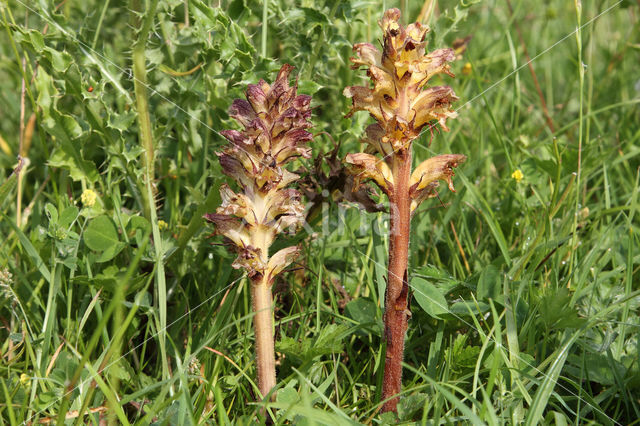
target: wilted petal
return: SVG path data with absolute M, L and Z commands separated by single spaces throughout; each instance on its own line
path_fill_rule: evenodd
M 410 209 L 412 215 L 419 205 L 425 200 L 437 196 L 437 192 L 438 182 L 433 182 L 428 185 L 417 193 L 416 193 L 414 197 L 411 201 Z
M 310 112 L 310 105 L 312 98 L 311 96 L 302 94 L 295 97 L 292 103 L 294 107 L 295 108 L 300 111 L 304 111 L 309 110 L 309 114 Z
M 246 137 L 243 133 L 236 130 L 223 130 L 219 132 L 223 136 L 228 140 L 234 145 L 237 146 L 241 146 L 245 144 Z
M 369 74 L 374 83 L 374 89 L 376 96 L 385 98 L 390 97 L 395 100 L 396 94 L 396 88 L 394 79 L 392 75 L 385 71 L 380 68 L 372 66 L 369 70 Z
M 374 66 L 381 67 L 381 59 L 382 55 L 380 51 L 371 44 L 369 43 L 358 43 L 353 46 L 353 50 L 358 56 L 354 58 L 350 58 L 354 65 L 353 64 L 352 68 L 357 68 L 362 65 Z
M 252 182 L 251 176 L 249 175 L 249 171 L 245 168 L 241 161 L 234 156 L 228 153 L 224 152 L 217 154 L 222 168 L 223 173 L 235 179 L 240 185 L 245 186 L 250 185 Z
M 430 74 L 439 73 L 441 68 L 447 63 L 455 60 L 455 51 L 451 48 L 443 48 L 441 49 L 437 49 L 429 53 L 422 62 L 420 66 L 426 66 L 426 68 L 422 71 L 426 71 Z
M 413 172 L 410 179 L 410 195 L 413 197 L 422 190 L 428 187 L 433 183 L 439 180 L 447 182 L 449 189 L 455 192 L 452 181 L 454 173 L 453 169 L 466 160 L 466 156 L 458 154 L 446 154 L 430 158 L 421 163 Z
M 352 99 L 352 109 L 346 116 L 347 118 L 353 115 L 354 112 L 364 110 L 368 111 L 377 121 L 384 121 L 384 116 L 379 98 L 375 96 L 374 91 L 366 87 L 360 86 L 351 86 L 345 88 L 343 92 L 344 96 Z
M 290 107 L 283 111 L 273 123 L 271 131 L 272 138 L 277 142 L 287 131 L 295 129 L 305 129 L 311 127 L 311 122 L 310 124 L 301 112 L 293 107 Z M 277 144 L 273 145 L 277 147 Z
M 266 224 L 270 224 L 274 221 L 285 216 L 290 216 L 301 217 L 304 209 L 300 201 L 301 199 L 301 193 L 295 189 L 291 188 L 287 188 L 278 190 L 267 195 L 265 199 L 265 207 L 264 214 L 261 220 Z
M 341 195 L 348 201 L 353 202 L 361 205 L 367 212 L 371 213 L 385 211 L 385 207 L 382 203 L 378 203 L 374 198 L 378 198 L 378 195 L 374 189 L 370 186 L 360 186 L 360 188 L 355 189 L 353 176 L 348 176 L 345 181 L 344 188 Z
M 277 233 L 281 233 L 287 230 L 297 230 L 301 226 L 304 221 L 304 217 L 302 211 L 298 214 L 291 214 L 280 216 L 274 223 L 273 228 Z
M 250 196 L 240 193 L 237 194 L 231 190 L 229 186 L 223 183 L 220 188 L 220 192 L 222 201 L 221 205 L 216 212 L 220 214 L 233 215 L 244 220 L 248 224 L 251 226 L 256 224 L 255 206 Z
M 276 275 L 278 274 L 293 262 L 300 254 L 300 250 L 297 246 L 293 246 L 280 250 L 273 255 L 269 260 L 265 272 L 269 283 L 271 284 Z
M 229 109 L 229 115 L 236 120 L 246 127 L 257 117 L 250 103 L 243 99 L 235 99 Z
M 406 36 L 409 40 L 415 44 L 420 43 L 424 40 L 425 34 L 429 31 L 429 27 L 425 26 L 418 22 L 412 23 L 407 26 L 406 31 Z
M 383 191 L 388 195 L 392 193 L 393 189 L 393 176 L 391 170 L 384 160 L 379 159 L 372 155 L 364 153 L 353 153 L 346 155 L 345 162 L 351 165 L 348 169 L 349 173 L 354 176 L 354 188 L 357 189 L 361 184 L 361 182 L 367 179 L 373 179 L 380 188 Z
M 254 111 L 259 114 L 267 112 L 269 107 L 266 95 L 262 89 L 259 85 L 248 85 L 246 95 L 248 101 L 251 105 Z
M 413 77 L 414 83 L 417 87 L 421 87 L 425 85 L 431 77 L 440 73 L 445 73 L 450 76 L 452 76 L 448 62 L 455 60 L 455 53 L 453 49 L 449 48 L 438 49 L 430 53 L 422 58 L 415 68 L 415 74 Z
M 232 267 L 236 269 L 245 269 L 249 277 L 252 278 L 258 275 L 263 275 L 267 267 L 260 249 L 250 245 L 246 246 L 240 246 L 236 248 L 238 256 L 232 264 Z
M 378 23 L 384 33 L 390 33 L 395 36 L 399 31 L 400 27 L 398 23 L 400 18 L 401 14 L 400 10 L 396 8 L 392 8 L 385 11 L 382 19 Z
M 284 64 L 279 71 L 278 76 L 277 74 L 276 82 L 285 82 L 288 88 L 288 82 L 290 73 L 292 72 L 295 67 L 289 64 Z
M 311 158 L 311 148 L 302 145 L 302 143 L 312 140 L 313 136 L 312 134 L 303 129 L 291 129 L 281 137 L 278 146 L 273 147 L 274 154 L 277 164 L 284 164 L 289 159 L 293 157 L 301 156 L 305 158 Z
M 241 220 L 235 217 L 224 214 L 214 213 L 216 214 L 205 214 L 204 218 L 210 222 L 214 223 L 216 232 L 232 241 L 237 247 L 243 247 L 250 244 L 250 239 Z
M 411 108 L 414 113 L 413 124 L 414 128 L 420 128 L 432 120 L 438 120 L 444 130 L 449 130 L 446 126 L 446 119 L 456 117 L 456 112 L 450 109 L 450 104 L 454 101 L 458 99 L 450 86 L 438 86 L 436 87 L 431 87 L 421 92 L 419 96 L 412 102 Z

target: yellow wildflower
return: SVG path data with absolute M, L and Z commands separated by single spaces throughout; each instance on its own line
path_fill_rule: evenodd
M 158 227 L 160 231 L 167 229 L 169 225 L 168 224 L 168 223 L 163 220 L 158 220 Z
M 24 373 L 23 372 L 20 376 L 20 382 L 23 386 L 27 386 L 29 385 L 31 380 L 30 376 Z
M 470 62 L 466 62 L 462 69 L 462 74 L 466 75 L 470 75 L 472 71 L 472 66 Z
M 522 180 L 524 176 L 521 170 L 520 169 L 516 169 L 511 175 L 512 178 L 516 180 L 517 184 L 518 183 Z
M 90 207 L 94 206 L 97 198 L 97 196 L 96 192 L 91 189 L 85 189 L 81 195 L 81 199 L 83 206 L 90 208 Z

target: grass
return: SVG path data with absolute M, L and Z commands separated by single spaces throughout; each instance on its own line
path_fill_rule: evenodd
M 378 414 L 382 374 L 381 330 L 387 257 L 387 213 L 367 213 L 339 199 L 324 202 L 305 231 L 281 245 L 299 242 L 305 255 L 274 284 L 279 392 L 275 403 L 257 403 L 248 279 L 229 266 L 233 259 L 201 218 L 219 204 L 218 187 L 224 180 L 215 154 L 225 142 L 217 131 L 234 126 L 225 111 L 249 81 L 272 80 L 283 62 L 297 66 L 300 91 L 314 96 L 314 155 L 324 158 L 334 147 L 326 132 L 340 144 L 340 157 L 359 150 L 359 139 L 369 118 L 364 112 L 344 120 L 348 107 L 342 88 L 363 82 L 348 67 L 352 43 L 378 39 L 377 20 L 385 7 L 399 7 L 414 20 L 424 5 L 412 2 L 308 2 L 235 0 L 214 8 L 201 1 L 157 1 L 155 12 L 136 17 L 131 8 L 148 11 L 156 1 L 61 2 L 0 1 L 0 165 L 0 254 L 0 423 L 13 425 L 28 422 L 97 423 L 101 417 L 122 424 L 252 423 L 264 408 L 275 423 L 389 423 L 394 416 Z M 515 424 L 562 423 L 633 424 L 640 415 L 639 392 L 638 204 L 640 117 L 638 4 L 631 1 L 551 1 L 535 7 L 517 0 L 510 2 L 440 2 L 429 20 L 432 46 L 444 47 L 468 35 L 474 35 L 453 69 L 459 116 L 448 133 L 424 134 L 414 146 L 415 164 L 437 153 L 463 153 L 469 158 L 454 178 L 457 190 L 425 203 L 413 220 L 410 271 L 413 292 L 399 416 L 401 422 Z M 89 208 L 79 201 L 86 189 L 97 192 L 97 202 Z M 138 130 L 147 104 L 151 132 Z M 13 173 L 19 154 L 26 159 L 19 177 Z M 150 143 L 155 151 L 150 170 L 144 164 Z M 299 161 L 297 167 L 307 176 L 313 162 Z M 525 176 L 519 182 L 510 176 L 517 169 Z

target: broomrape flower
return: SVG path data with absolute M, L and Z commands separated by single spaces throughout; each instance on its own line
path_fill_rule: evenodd
M 288 229 L 295 229 L 303 223 L 304 217 L 300 191 L 288 187 L 300 177 L 284 167 L 296 157 L 310 158 L 310 148 L 303 145 L 313 138 L 307 130 L 311 125 L 310 95 L 297 95 L 297 84 L 290 86 L 288 80 L 293 67 L 285 64 L 280 70 L 275 82 L 271 85 L 262 80 L 257 84 L 248 86 L 245 99 L 234 99 L 228 114 L 243 126 L 243 130 L 225 130 L 220 133 L 230 142 L 218 155 L 224 173 L 235 180 L 239 190 L 234 192 L 228 184 L 223 184 L 220 188 L 222 203 L 215 213 L 205 215 L 206 219 L 214 224 L 217 233 L 223 235 L 231 248 L 239 254 L 231 266 L 245 269 L 251 281 L 255 330 L 259 389 L 263 396 L 267 395 L 275 385 L 275 363 L 272 327 L 272 306 L 271 287 L 277 274 L 287 267 L 301 253 L 298 247 L 287 247 L 270 256 L 269 250 L 277 235 Z
M 379 24 L 383 32 L 382 52 L 369 43 L 354 44 L 355 57 L 351 59 L 354 69 L 365 68 L 374 86 L 351 86 L 344 89 L 344 95 L 352 99 L 352 108 L 347 117 L 358 111 L 367 111 L 377 121 L 366 128 L 364 141 L 369 146 L 365 152 L 348 154 L 344 160 L 353 176 L 356 189 L 364 180 L 371 180 L 388 196 L 390 204 L 390 237 L 388 279 L 384 313 L 386 349 L 386 356 L 382 395 L 383 411 L 396 411 L 398 397 L 393 397 L 400 392 L 404 338 L 408 323 L 408 278 L 407 273 L 410 221 L 421 201 L 435 196 L 439 181 L 444 181 L 453 192 L 453 169 L 466 160 L 465 155 L 455 154 L 438 155 L 423 162 L 412 171 L 412 143 L 426 127 L 430 129 L 439 124 L 443 130 L 448 131 L 447 120 L 458 116 L 450 105 L 458 98 L 450 86 L 427 86 L 431 79 L 438 74 L 453 76 L 448 63 L 456 58 L 455 50 L 448 48 L 425 52 L 425 36 L 429 28 L 418 23 L 409 24 L 406 28 L 400 25 L 400 10 L 392 9 L 385 12 Z

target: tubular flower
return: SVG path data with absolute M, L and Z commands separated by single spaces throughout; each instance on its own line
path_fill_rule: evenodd
M 399 24 L 400 14 L 399 9 L 389 9 L 378 23 L 383 31 L 383 48 L 382 53 L 370 43 L 359 43 L 354 45 L 355 58 L 351 58 L 353 68 L 366 67 L 368 75 L 373 83 L 373 87 L 355 86 L 347 87 L 343 94 L 352 99 L 352 108 L 347 117 L 357 111 L 366 110 L 378 122 L 367 127 L 365 141 L 369 146 L 368 152 L 381 154 L 384 160 L 368 161 L 364 165 L 359 153 L 348 155 L 346 159 L 352 173 L 361 177 L 358 181 L 371 178 L 387 193 L 393 186 L 393 179 L 389 180 L 387 170 L 392 167 L 392 157 L 402 151 L 410 151 L 412 141 L 417 138 L 426 126 L 432 127 L 439 124 L 443 130 L 448 131 L 446 120 L 458 116 L 451 106 L 452 102 L 458 99 L 451 86 L 425 86 L 436 74 L 446 74 L 453 77 L 448 63 L 456 58 L 455 52 L 452 48 L 439 49 L 426 53 L 425 35 L 430 28 L 414 22 L 405 28 Z M 454 161 L 447 162 L 447 175 L 452 176 L 452 168 L 466 160 L 465 156 L 457 155 Z M 440 166 L 442 162 L 427 160 L 426 165 Z M 380 166 L 380 161 L 385 161 L 389 167 Z M 424 199 L 422 195 L 415 193 L 416 199 Z M 423 170 L 427 173 L 437 173 L 433 171 Z
M 301 195 L 297 190 L 285 187 L 300 177 L 284 168 L 285 164 L 297 157 L 310 158 L 310 149 L 302 145 L 312 139 L 312 134 L 305 129 L 311 127 L 309 120 L 311 113 L 310 105 L 311 97 L 307 95 L 297 95 L 297 84 L 291 87 L 288 80 L 293 67 L 285 64 L 280 70 L 275 82 L 270 85 L 263 80 L 257 84 L 248 86 L 245 99 L 234 99 L 228 113 L 243 126 L 244 130 L 225 130 L 220 133 L 230 142 L 218 155 L 224 173 L 236 180 L 241 190 L 237 193 L 224 183 L 220 189 L 222 204 L 214 214 L 208 214 L 204 217 L 215 224 L 217 233 L 221 234 L 235 246 L 238 256 L 233 264 L 234 268 L 245 268 L 252 280 L 268 277 L 269 281 L 295 258 L 297 247 L 284 249 L 269 258 L 269 248 L 278 234 L 289 228 L 297 228 L 304 219 Z

